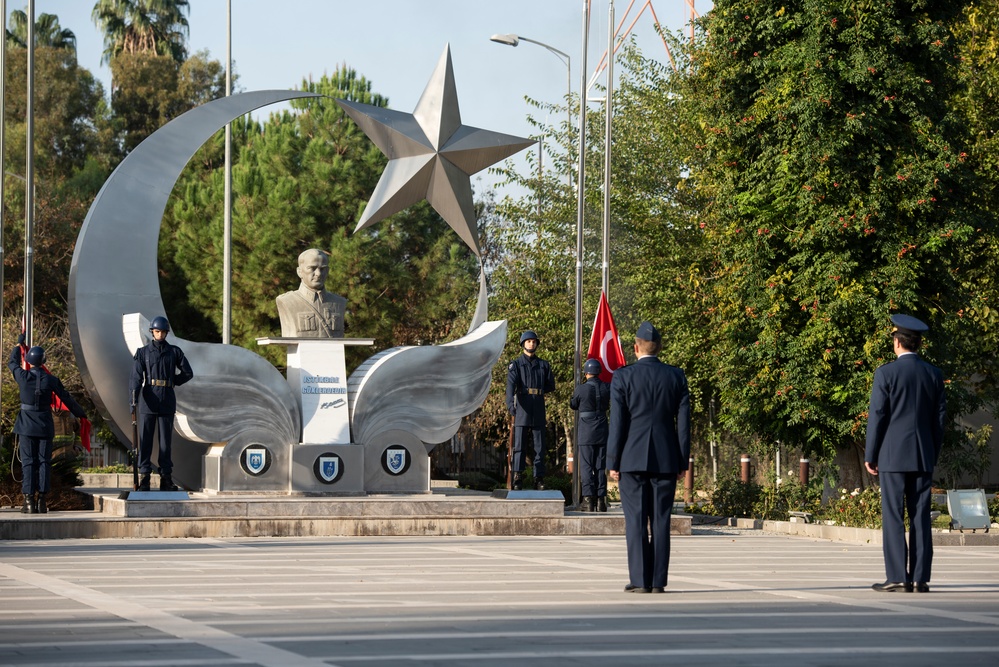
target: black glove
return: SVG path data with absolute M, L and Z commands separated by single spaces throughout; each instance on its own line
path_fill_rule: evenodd
M 17 345 L 20 346 L 25 344 L 25 339 L 26 341 L 25 334 L 23 333 L 19 334 L 19 335 L 17 339 Z

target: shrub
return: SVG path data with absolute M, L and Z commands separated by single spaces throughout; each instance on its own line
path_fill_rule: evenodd
M 752 482 L 744 483 L 732 474 L 721 474 L 718 478 L 711 499 L 715 514 L 721 516 L 748 517 L 753 515 L 754 506 L 760 494 L 760 487 Z
M 832 521 L 837 525 L 865 528 L 880 528 L 882 524 L 881 505 L 881 492 L 880 487 L 870 487 L 864 490 L 856 489 L 851 492 L 846 489 L 840 489 L 839 497 L 831 500 L 820 516 L 821 519 Z
M 775 480 L 765 486 L 759 487 L 756 499 L 753 504 L 753 516 L 760 519 L 785 521 L 789 519 L 791 511 L 802 511 L 814 514 L 819 513 L 821 501 L 821 480 L 815 480 L 811 483 L 803 486 L 795 477 L 790 476 L 778 485 Z

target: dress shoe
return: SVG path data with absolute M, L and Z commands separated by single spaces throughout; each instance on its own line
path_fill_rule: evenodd
M 37 500 L 36 509 L 36 513 L 46 513 L 48 512 L 45 498 L 45 494 L 39 493 Z
M 545 486 L 543 478 L 538 478 L 536 481 L 536 490 L 540 491 L 545 490 Z
M 137 491 L 150 491 L 151 478 L 150 474 L 144 474 L 141 479 Z
M 25 495 L 24 498 L 21 513 L 32 514 L 37 512 L 37 508 L 35 504 L 33 496 Z
M 651 592 L 651 588 L 640 587 L 629 584 L 624 587 L 624 592 L 629 593 L 643 594 L 647 594 Z
M 179 487 L 173 483 L 171 475 L 167 475 L 161 474 L 159 488 L 162 491 L 178 491 Z
M 653 587 L 651 590 L 652 593 L 659 594 L 664 594 L 665 592 L 665 587 Z
M 895 582 L 885 582 L 872 585 L 872 589 L 879 592 L 912 592 L 913 588 L 911 583 Z
M 596 511 L 601 512 L 607 512 L 607 507 L 606 498 L 603 496 L 599 496 L 597 499 L 597 506 Z
M 915 585 L 915 591 L 919 593 L 929 593 L 930 589 L 927 582 L 917 582 Z
M 512 490 L 522 490 L 522 478 L 520 474 L 514 474 L 512 482 Z

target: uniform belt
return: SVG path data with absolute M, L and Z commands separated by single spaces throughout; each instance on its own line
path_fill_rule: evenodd
M 154 379 L 150 379 L 148 383 L 152 386 L 167 387 L 171 387 L 173 386 L 171 381 L 167 380 Z
M 31 404 L 23 404 L 19 405 L 21 410 L 36 411 L 45 411 L 49 410 L 51 406 L 47 405 L 48 406 L 41 407 Z
M 530 395 L 538 395 L 542 394 L 542 390 L 538 388 L 525 388 L 524 392 Z
M 587 417 L 600 416 L 602 413 L 598 411 L 581 411 L 578 413 L 580 418 Z

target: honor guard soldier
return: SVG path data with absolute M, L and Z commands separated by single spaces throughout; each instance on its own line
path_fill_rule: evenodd
M 508 410 L 514 418 L 514 438 L 513 455 L 511 463 L 513 475 L 513 490 L 522 489 L 522 474 L 525 468 L 524 439 L 529 436 L 533 439 L 534 452 L 533 467 L 537 490 L 544 489 L 544 464 L 545 446 L 544 435 L 546 423 L 545 394 L 555 391 L 555 381 L 549 362 L 538 358 L 536 354 L 540 344 L 537 334 L 529 329 L 521 334 L 520 341 L 523 353 L 509 364 L 506 397 Z
M 178 490 L 172 480 L 172 455 L 171 448 L 176 401 L 174 389 L 192 379 L 193 371 L 182 350 L 166 341 L 169 330 L 168 320 L 161 315 L 152 320 L 150 327 L 153 339 L 146 345 L 138 349 L 135 355 L 129 383 L 130 403 L 133 415 L 140 404 L 140 439 L 138 467 L 142 476 L 138 491 L 150 491 L 152 441 L 158 424 L 159 430 L 159 449 L 158 460 L 161 490 Z
M 876 369 L 870 400 L 865 453 L 865 468 L 880 479 L 882 512 L 883 551 L 887 581 L 874 584 L 873 589 L 879 592 L 928 592 L 932 561 L 931 508 L 933 470 L 942 448 L 946 419 L 945 389 L 943 373 L 940 369 L 921 359 L 917 353 L 928 326 L 913 316 L 898 314 L 891 316 L 893 349 L 897 359 Z M 906 544 L 905 513 L 909 518 L 908 544 Z
M 19 436 L 19 449 L 23 473 L 22 490 L 24 497 L 22 513 L 47 513 L 45 497 L 50 488 L 52 445 L 55 433 L 52 412 L 52 395 L 56 395 L 76 418 L 85 418 L 84 411 L 63 386 L 60 380 L 47 372 L 41 367 L 45 360 L 45 353 L 42 347 L 33 346 L 24 355 L 20 343 L 11 352 L 8 365 L 19 387 L 21 406 L 12 431 Z M 22 354 L 30 369 L 24 370 L 22 362 Z
M 584 365 L 585 382 L 577 387 L 570 401 L 570 407 L 578 412 L 577 440 L 580 460 L 580 477 L 583 500 L 582 510 L 590 512 L 598 511 L 607 512 L 606 495 L 607 486 L 605 469 L 608 433 L 607 413 L 610 402 L 610 389 L 608 384 L 601 381 L 599 377 L 602 371 L 602 365 L 598 359 L 588 359 Z

